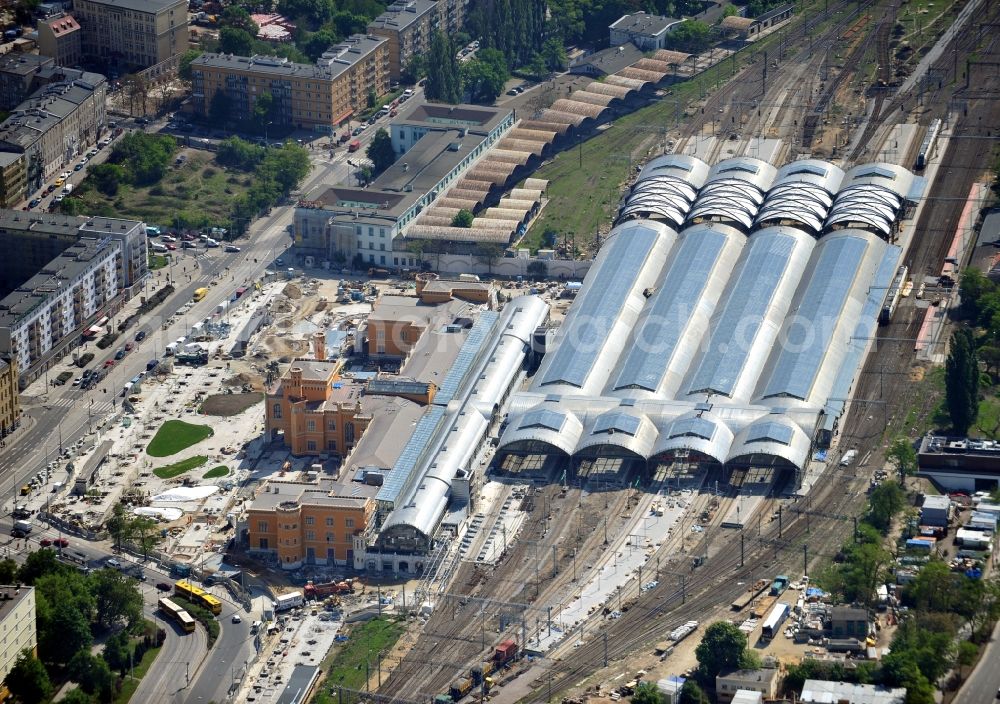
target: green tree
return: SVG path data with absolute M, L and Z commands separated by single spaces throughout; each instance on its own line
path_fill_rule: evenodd
M 699 681 L 706 683 L 714 683 L 715 678 L 719 673 L 739 668 L 742 659 L 747 646 L 747 636 L 732 623 L 720 621 L 709 626 L 696 649 L 696 655 L 699 665 Z
M 114 682 L 113 676 L 107 663 L 102 658 L 92 655 L 88 650 L 81 650 L 76 653 L 67 664 L 67 675 L 81 686 L 79 687 L 89 694 L 96 695 L 101 702 L 110 701 L 112 694 Z
M 527 273 L 529 277 L 536 279 L 541 279 L 546 277 L 548 273 L 546 263 L 543 261 L 536 260 L 530 262 L 527 266 Z
M 182 79 L 188 81 L 192 80 L 193 75 L 191 66 L 194 60 L 202 54 L 201 50 L 193 49 L 189 49 L 184 52 L 179 60 L 178 76 Z
M 892 463 L 899 477 L 901 482 L 908 476 L 912 475 L 917 470 L 917 454 L 911 442 L 906 437 L 898 437 L 892 441 L 886 453 L 886 459 Z
M 474 255 L 478 261 L 486 264 L 488 269 L 488 273 L 492 275 L 492 268 L 496 261 L 502 257 L 505 249 L 498 243 L 481 243 L 476 245 Z
M 266 148 L 233 136 L 220 142 L 216 154 L 216 160 L 219 164 L 244 171 L 249 171 L 253 169 L 265 158 Z
M 128 670 L 130 663 L 130 656 L 131 650 L 130 639 L 125 631 L 119 631 L 111 635 L 106 641 L 102 656 L 112 670 L 116 670 L 123 676 Z
M 48 700 L 52 692 L 52 687 L 46 670 L 41 661 L 34 657 L 30 649 L 26 649 L 19 657 L 6 677 L 5 684 L 16 699 L 24 704 L 38 704 Z
M 135 580 L 116 569 L 105 568 L 90 574 L 91 589 L 96 601 L 96 623 L 100 628 L 111 629 L 121 622 L 125 622 L 130 628 L 142 620 L 142 595 L 135 587 Z
M 228 5 L 223 11 L 221 17 L 221 24 L 224 28 L 228 27 L 238 29 L 245 32 L 250 36 L 255 38 L 258 33 L 259 27 L 252 19 L 249 12 L 244 8 L 237 5 Z
M 463 82 L 470 94 L 472 102 L 483 104 L 492 104 L 503 91 L 504 86 L 510 75 L 507 66 L 505 57 L 499 50 L 486 48 L 477 52 L 476 58 L 464 64 L 462 71 Z
M 226 125 L 231 122 L 234 103 L 232 99 L 225 90 L 220 89 L 214 93 L 210 102 L 208 110 L 208 116 L 212 123 L 219 125 Z
M 427 75 L 427 58 L 422 54 L 413 54 L 402 69 L 400 79 L 401 83 L 408 85 L 415 85 L 419 80 Z
M 222 27 L 219 32 L 219 48 L 220 52 L 242 56 L 252 56 L 255 42 L 254 37 L 246 31 L 242 29 L 231 27 Z
M 635 704 L 665 704 L 666 700 L 654 682 L 645 681 L 639 683 L 635 688 L 631 701 Z
M 873 490 L 869 498 L 869 509 L 867 520 L 873 526 L 884 533 L 888 530 L 892 520 L 906 505 L 905 493 L 898 483 L 894 481 L 885 481 Z
M 300 49 L 311 61 L 315 62 L 325 52 L 331 47 L 339 42 L 342 38 L 330 29 L 320 29 L 319 31 L 308 34 L 306 39 L 298 44 Z
M 6 558 L 0 561 L 0 583 L 8 585 L 16 583 L 17 575 L 19 566 L 16 561 L 10 558 Z
M 522 74 L 526 74 L 532 79 L 538 81 L 544 80 L 549 75 L 549 70 L 543 57 L 539 52 L 532 55 L 531 59 L 527 65 L 521 69 Z
M 374 87 L 368 89 L 366 96 L 366 107 L 369 109 L 373 109 L 376 105 L 378 101 L 378 96 Z
M 466 228 L 470 228 L 474 221 L 474 216 L 468 209 L 461 209 L 453 218 L 451 225 L 453 227 Z
M 679 698 L 679 704 L 710 704 L 709 698 L 698 684 L 693 678 L 687 678 L 682 686 Z
M 283 120 L 280 108 L 280 103 L 276 101 L 271 93 L 266 92 L 259 95 L 254 102 L 251 118 L 252 125 L 258 132 L 266 134 L 268 126 L 276 124 L 281 124 Z
M 110 197 L 117 195 L 120 185 L 126 178 L 125 170 L 119 164 L 105 163 L 90 166 L 88 170 L 87 177 L 98 191 Z
M 437 31 L 432 39 L 427 68 L 428 74 L 425 89 L 425 97 L 431 101 L 437 101 L 455 104 L 460 102 L 462 97 L 461 77 L 456 56 L 456 50 L 452 39 L 447 35 Z
M 992 345 L 986 345 L 979 348 L 977 352 L 978 358 L 984 365 L 991 376 L 995 379 L 1000 371 L 1000 347 Z
M 328 21 L 331 17 L 336 6 L 331 0 L 280 0 L 277 4 L 278 11 L 285 15 L 309 26 L 319 26 Z
M 63 704 L 94 704 L 94 698 L 89 694 L 78 687 L 67 692 L 60 701 Z
M 972 333 L 967 328 L 960 328 L 953 333 L 950 342 L 950 348 L 946 363 L 945 385 L 946 403 L 954 432 L 959 435 L 964 435 L 975 420 L 978 412 L 978 400 L 979 370 Z
M 135 185 L 146 185 L 155 183 L 161 180 L 177 148 L 176 141 L 170 135 L 148 134 L 141 132 L 133 132 L 120 139 L 109 156 L 109 162 L 120 165 L 124 169 L 128 182 Z
M 56 560 L 56 553 L 50 549 L 42 549 L 31 552 L 19 569 L 18 578 L 22 583 L 34 585 L 37 579 L 44 575 L 60 572 L 68 568 Z
M 129 532 L 129 520 L 127 515 L 125 505 L 118 503 L 113 507 L 112 514 L 106 522 L 105 526 L 114 542 L 116 548 L 120 551 L 123 541 L 127 541 L 130 537 Z
M 51 603 L 51 618 L 39 630 L 38 645 L 40 654 L 46 661 L 59 665 L 65 664 L 79 651 L 90 647 L 93 640 L 88 621 L 80 611 L 71 604 Z
M 959 667 L 959 674 L 964 679 L 963 669 L 973 666 L 977 660 L 979 652 L 978 646 L 974 643 L 964 640 L 959 643 L 957 648 L 956 663 Z
M 559 71 L 565 69 L 568 59 L 564 44 L 556 37 L 549 37 L 544 42 L 541 47 L 540 53 L 544 60 L 545 64 L 550 70 Z
M 396 155 L 392 145 L 392 141 L 387 131 L 383 128 L 379 128 L 372 139 L 366 151 L 367 158 L 372 162 L 374 175 L 377 176 L 383 172 L 396 161 Z
M 691 53 L 697 53 L 707 48 L 711 41 L 711 27 L 706 23 L 694 20 L 686 20 L 668 33 L 666 43 L 668 48 Z

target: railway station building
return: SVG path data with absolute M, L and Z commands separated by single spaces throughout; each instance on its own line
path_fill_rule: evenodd
M 742 472 L 764 468 L 798 486 L 815 448 L 826 447 L 835 434 L 899 259 L 900 249 L 891 243 L 909 204 L 921 194 L 924 181 L 899 166 L 866 163 L 845 172 L 831 163 L 809 158 L 778 167 L 754 158 L 738 157 L 711 166 L 689 155 L 668 155 L 650 160 L 623 201 L 615 225 L 559 330 L 546 343 L 546 354 L 528 389 L 514 395 L 499 443 L 497 456 L 541 457 L 596 485 L 619 486 L 677 463 Z

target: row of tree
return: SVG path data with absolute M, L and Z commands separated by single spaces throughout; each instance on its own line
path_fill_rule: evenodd
M 472 102 L 482 104 L 492 104 L 501 93 L 510 75 L 507 58 L 500 50 L 493 48 L 481 48 L 472 60 L 460 64 L 457 60 L 455 41 L 449 36 L 439 32 L 434 35 L 427 61 L 427 81 L 425 85 L 425 94 L 428 99 L 454 104 L 462 102 L 467 94 Z
M 53 692 L 52 679 L 67 679 L 78 682 L 80 693 L 68 700 L 77 704 L 109 700 L 116 682 L 111 670 L 122 670 L 128 666 L 131 650 L 129 633 L 142 633 L 144 626 L 142 614 L 143 600 L 134 579 L 117 570 L 105 568 L 88 574 L 57 560 L 54 550 L 43 549 L 30 554 L 21 566 L 9 559 L 0 561 L 0 578 L 5 584 L 22 583 L 35 587 L 36 625 L 39 657 L 26 650 L 7 677 L 6 684 L 13 694 L 25 704 L 47 701 Z M 96 635 L 112 632 L 101 656 L 91 655 L 90 649 Z M 151 633 L 146 646 L 160 636 Z

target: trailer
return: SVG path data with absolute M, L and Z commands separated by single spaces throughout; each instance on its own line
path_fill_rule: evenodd
M 762 627 L 761 638 L 766 641 L 774 638 L 789 615 L 789 604 L 779 603 L 773 607 Z
M 287 594 L 277 596 L 273 603 L 273 607 L 276 612 L 284 611 L 293 608 L 301 606 L 304 602 L 304 598 L 302 592 L 298 591 L 294 591 Z

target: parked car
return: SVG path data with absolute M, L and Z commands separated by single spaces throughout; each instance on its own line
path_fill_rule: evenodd
M 109 558 L 105 563 L 108 567 L 119 568 L 121 567 L 121 562 L 114 558 Z
M 69 545 L 69 541 L 64 538 L 57 538 L 52 540 L 52 544 L 57 547 L 62 548 L 67 548 Z
M 160 591 L 167 592 L 172 591 L 172 586 L 168 583 L 164 582 L 160 582 L 156 584 L 156 589 Z
M 196 246 L 193 242 L 189 241 L 184 241 L 181 243 L 182 249 L 194 249 Z
M 29 202 L 29 206 L 30 208 L 34 208 L 38 206 L 41 202 L 42 201 L 38 198 L 34 198 Z
M 136 342 L 141 342 L 145 339 L 146 335 L 145 331 L 140 330 L 136 333 L 135 338 Z
M 175 251 L 177 250 L 177 246 L 175 244 L 169 243 L 166 246 L 169 251 Z

